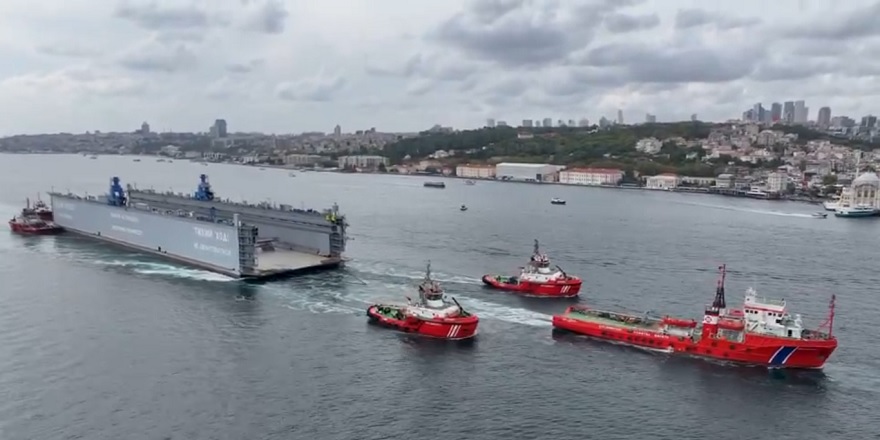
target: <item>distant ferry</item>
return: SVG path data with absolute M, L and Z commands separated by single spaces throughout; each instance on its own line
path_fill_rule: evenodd
M 423 187 L 436 188 L 445 188 L 445 183 L 443 182 L 425 182 Z
M 854 207 L 845 206 L 843 207 L 839 207 L 835 212 L 835 217 L 852 218 L 869 217 L 878 215 L 878 210 L 870 206 L 866 205 L 857 205 Z

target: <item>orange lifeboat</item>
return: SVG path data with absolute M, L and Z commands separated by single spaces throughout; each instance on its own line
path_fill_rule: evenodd
M 665 325 L 669 326 L 689 328 L 693 328 L 697 325 L 696 321 L 665 316 L 662 321 Z
M 737 331 L 741 331 L 745 328 L 743 320 L 729 319 L 725 319 L 723 318 L 718 320 L 718 328 L 723 329 Z

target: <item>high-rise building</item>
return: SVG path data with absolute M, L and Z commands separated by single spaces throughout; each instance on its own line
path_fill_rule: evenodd
M 619 109 L 617 113 L 617 123 L 621 125 L 625 124 L 624 123 L 624 120 L 623 113 L 621 109 Z
M 542 126 L 545 127 L 552 127 L 552 118 L 544 118 L 543 121 Z
M 341 135 L 341 127 L 338 123 L 334 128 L 334 136 L 336 137 L 340 137 Z
M 756 103 L 753 107 L 750 122 L 760 122 L 764 121 L 764 115 L 765 111 L 761 103 Z
M 142 123 L 140 131 L 140 134 L 145 135 L 151 134 L 150 133 L 150 126 L 146 121 Z
M 210 130 L 212 136 L 218 138 L 227 138 L 227 122 L 223 119 L 216 119 L 214 124 Z
M 870 129 L 875 127 L 877 124 L 877 117 L 873 115 L 866 115 L 868 116 L 864 116 L 861 120 L 861 124 L 860 124 L 862 128 Z
M 583 118 L 578 121 L 578 126 L 581 127 L 587 127 L 591 124 L 589 124 L 589 120 L 587 118 Z
M 524 119 L 521 126 L 524 127 L 533 127 L 533 121 L 530 119 Z
M 782 104 L 777 102 L 773 102 L 771 106 L 770 118 L 770 122 L 777 122 L 781 120 L 782 116 Z
M 656 123 L 656 116 L 652 114 L 648 113 L 645 116 L 645 122 L 648 123 Z
M 794 117 L 795 111 L 794 102 L 790 101 L 786 101 L 783 106 L 782 121 L 787 124 L 792 124 L 794 121 Z
M 495 119 L 491 118 L 488 118 L 486 122 L 486 127 L 490 128 L 494 128 L 496 126 Z
M 698 119 L 698 115 L 695 113 L 691 115 L 691 120 L 692 122 L 696 122 Z
M 830 107 L 825 106 L 820 108 L 817 117 L 817 125 L 823 128 L 828 128 L 831 124 L 831 111 Z
M 803 125 L 807 123 L 808 117 L 808 109 L 805 105 L 805 101 L 799 100 L 794 102 L 794 123 Z

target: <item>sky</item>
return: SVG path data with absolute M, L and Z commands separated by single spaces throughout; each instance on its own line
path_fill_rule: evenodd
M 656 115 L 658 122 L 690 119 L 692 112 L 708 122 L 737 118 L 755 103 L 805 99 L 813 120 L 820 106 L 831 106 L 832 115 L 860 116 L 880 110 L 880 0 L 763 0 L 714 1 L 676 0 L 57 0 L 41 1 L 1 0 L 0 13 L 0 135 L 94 131 L 133 131 L 146 120 L 154 131 L 206 131 L 216 118 L 226 119 L 230 131 L 259 131 L 267 133 L 330 132 L 337 123 L 346 132 L 373 127 L 381 131 L 417 131 L 438 124 L 462 129 L 483 126 L 488 117 L 517 124 L 524 119 L 614 119 L 621 108 L 626 122 L 644 122 L 646 112 Z

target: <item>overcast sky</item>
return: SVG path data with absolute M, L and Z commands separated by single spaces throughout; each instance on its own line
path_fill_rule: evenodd
M 833 115 L 857 117 L 880 110 L 880 2 L 863 0 L 830 1 L 818 0 L 472 0 L 1 0 L 0 9 L 0 134 L 134 130 L 145 120 L 157 131 L 205 131 L 216 118 L 226 118 L 230 130 L 274 132 L 331 131 L 337 123 L 346 131 L 372 127 L 385 131 L 413 131 L 439 124 L 463 128 L 482 126 L 488 117 L 515 123 L 525 118 L 614 118 L 619 107 L 628 122 L 641 122 L 649 111 L 661 121 L 682 120 L 696 112 L 703 121 L 735 118 L 754 103 L 806 99 L 812 120 L 821 106 L 831 106 Z

